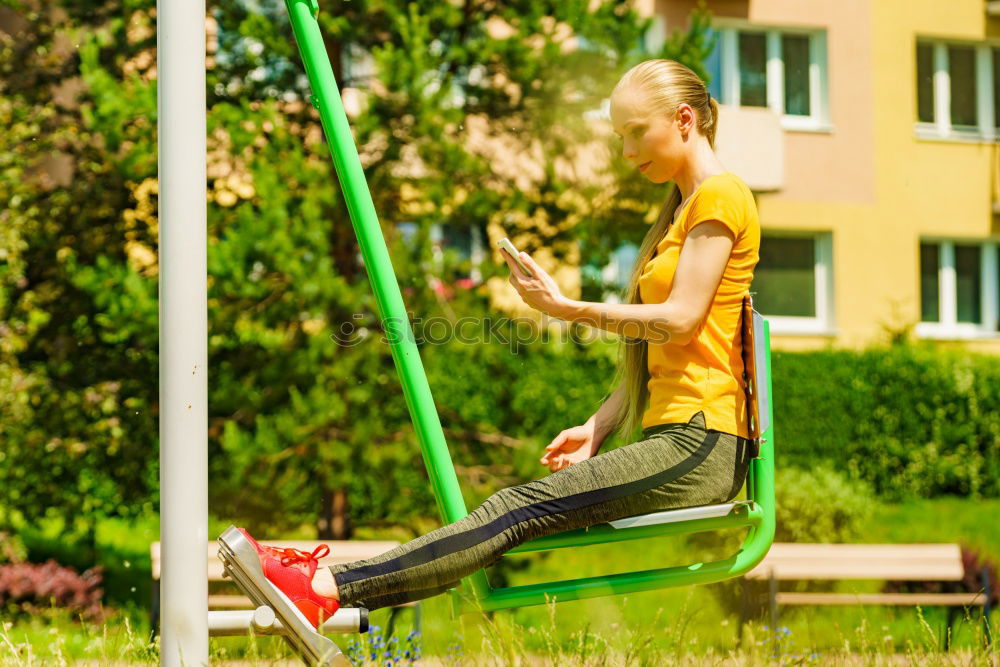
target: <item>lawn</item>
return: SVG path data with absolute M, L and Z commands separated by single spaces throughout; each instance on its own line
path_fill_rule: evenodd
M 997 655 L 980 650 L 978 613 L 957 625 L 951 654 L 940 653 L 945 612 L 939 609 L 863 607 L 785 609 L 775 638 L 760 620 L 747 626 L 742 645 L 738 644 L 737 620 L 726 597 L 733 594 L 731 583 L 570 602 L 452 620 L 449 602 L 444 596 L 423 601 L 422 661 L 481 663 L 493 655 L 503 664 L 550 664 L 584 664 L 598 656 L 610 656 L 608 664 L 662 664 L 667 657 L 723 664 L 752 664 L 767 657 L 778 639 L 783 662 L 804 663 L 860 660 L 867 665 L 892 655 L 908 663 L 996 664 Z M 107 572 L 108 601 L 114 604 L 114 614 L 104 625 L 80 624 L 57 610 L 4 621 L 0 644 L 0 658 L 11 664 L 47 664 L 52 661 L 123 659 L 136 663 L 155 661 L 156 649 L 148 645 L 149 542 L 158 538 L 155 519 L 128 525 L 109 520 L 98 530 L 98 543 Z M 959 542 L 979 549 L 1000 562 L 1000 535 L 989 529 L 1000 510 L 1000 500 L 945 499 L 881 507 L 856 542 Z M 510 563 L 527 562 L 527 569 L 504 568 L 503 573 L 512 585 L 666 566 L 689 562 L 692 550 L 685 538 L 664 538 L 513 556 Z M 268 663 L 290 656 L 281 639 L 266 637 L 253 641 L 241 638 L 211 639 L 214 660 L 239 659 Z M 381 647 L 377 632 L 354 639 L 361 650 L 389 653 L 406 665 L 411 615 L 405 611 L 394 640 Z M 33 560 L 50 555 L 71 562 L 77 552 L 60 549 L 57 525 L 41 531 L 22 531 Z M 845 582 L 840 590 L 877 590 L 879 582 Z M 372 624 L 384 629 L 388 610 L 373 611 Z M 359 539 L 397 536 L 359 531 Z M 211 534 L 219 533 L 229 522 L 214 521 Z M 341 637 L 340 644 L 345 649 L 352 641 Z

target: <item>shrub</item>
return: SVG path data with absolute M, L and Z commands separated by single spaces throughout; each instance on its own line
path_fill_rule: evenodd
M 786 465 L 807 466 L 819 461 L 846 467 L 856 476 L 870 483 L 879 495 L 894 499 L 951 494 L 976 497 L 1000 495 L 1000 413 L 993 408 L 1000 403 L 1000 358 L 931 346 L 900 345 L 889 348 L 872 348 L 864 351 L 774 352 L 773 375 L 776 450 L 778 469 Z
M 810 471 L 797 468 L 779 469 L 776 474 L 776 507 L 777 521 L 775 541 L 779 542 L 834 543 L 851 541 L 858 533 L 861 524 L 871 516 L 875 503 L 874 495 L 869 485 L 860 481 L 852 480 L 827 464 L 822 464 Z
M 12 607 L 22 612 L 33 613 L 50 606 L 65 608 L 82 615 L 89 620 L 101 620 L 103 616 L 101 601 L 103 591 L 100 587 L 103 572 L 100 567 L 91 568 L 80 574 L 72 568 L 61 566 L 52 559 L 43 564 L 19 563 L 0 564 L 0 608 Z
M 21 538 L 17 535 L 6 532 L 0 531 L 0 564 L 5 563 L 16 563 L 23 562 L 27 557 L 27 550 Z

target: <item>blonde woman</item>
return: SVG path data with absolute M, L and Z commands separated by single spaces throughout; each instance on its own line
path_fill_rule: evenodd
M 540 460 L 553 474 L 526 484 L 502 489 L 464 518 L 371 559 L 319 569 L 317 559 L 324 554 L 260 546 L 244 533 L 256 547 L 266 576 L 317 626 L 341 605 L 380 608 L 441 593 L 526 540 L 653 511 L 725 502 L 736 496 L 744 483 L 750 459 L 740 340 L 741 305 L 759 256 L 760 230 L 754 199 L 746 184 L 725 169 L 713 151 L 718 109 L 703 83 L 689 68 L 670 60 L 648 60 L 624 74 L 611 95 L 611 120 L 615 133 L 622 138 L 622 155 L 653 183 L 675 183 L 658 219 L 642 242 L 624 304 L 580 302 L 563 297 L 553 279 L 524 252 L 520 256 L 535 276 L 529 278 L 508 255 L 511 283 L 528 306 L 570 322 L 584 322 L 621 335 L 623 354 L 614 390 L 588 422 L 560 432 Z M 602 443 L 620 427 L 629 435 L 641 424 L 641 439 L 598 456 Z

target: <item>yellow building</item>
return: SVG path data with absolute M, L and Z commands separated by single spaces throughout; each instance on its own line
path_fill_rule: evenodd
M 711 93 L 722 103 L 716 148 L 726 168 L 740 175 L 756 193 L 764 235 L 754 286 L 756 307 L 770 319 L 775 348 L 865 347 L 908 332 L 913 338 L 960 344 L 979 351 L 1000 352 L 1000 153 L 1000 0 L 706 0 L 718 38 L 708 63 Z M 645 44 L 650 53 L 657 51 L 666 34 L 687 28 L 697 0 L 639 0 L 639 13 L 655 18 Z M 621 247 L 603 273 L 605 282 L 621 285 L 635 262 L 635 246 Z M 457 243 L 475 266 L 491 252 L 492 231 L 481 229 Z M 516 293 L 499 278 L 491 293 L 496 306 L 522 314 Z M 562 275 L 567 294 L 579 290 L 580 281 Z M 473 267 L 471 283 L 479 282 Z
M 757 307 L 770 318 L 776 347 L 799 349 L 831 345 L 855 347 L 886 340 L 890 332 L 911 327 L 915 338 L 962 342 L 975 349 L 999 352 L 1000 244 L 997 131 L 1000 116 L 1000 3 L 966 0 L 708 0 L 718 38 L 710 63 L 712 94 L 725 105 L 720 116 L 718 152 L 729 169 L 741 175 L 756 191 L 764 235 L 755 286 Z M 650 47 L 670 31 L 686 28 L 695 1 L 649 0 L 645 10 L 655 18 Z

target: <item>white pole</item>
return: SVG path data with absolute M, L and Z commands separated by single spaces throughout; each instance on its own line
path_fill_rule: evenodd
M 160 491 L 162 568 L 161 579 L 161 665 L 208 665 L 207 514 L 207 326 L 205 0 L 157 0 L 158 129 L 160 245 L 159 250 L 160 290 Z

